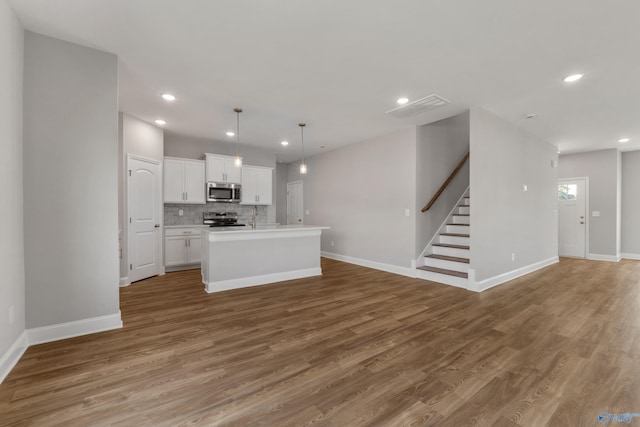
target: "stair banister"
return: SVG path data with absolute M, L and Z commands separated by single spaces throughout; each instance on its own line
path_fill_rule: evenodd
M 459 163 L 442 185 L 427 204 L 421 211 L 425 212 L 430 209 L 435 202 L 448 185 L 453 179 L 468 159 L 470 155 L 470 152 L 467 152 L 466 154 Z

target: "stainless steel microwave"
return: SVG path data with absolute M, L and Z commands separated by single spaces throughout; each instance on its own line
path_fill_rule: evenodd
M 207 182 L 207 202 L 239 203 L 241 196 L 241 185 L 239 184 L 222 183 L 214 182 Z

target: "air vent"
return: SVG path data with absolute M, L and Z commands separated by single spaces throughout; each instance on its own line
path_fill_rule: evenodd
M 421 99 L 411 102 L 388 111 L 385 113 L 398 118 L 404 118 L 418 115 L 443 106 L 448 104 L 451 102 L 436 94 L 433 94 Z

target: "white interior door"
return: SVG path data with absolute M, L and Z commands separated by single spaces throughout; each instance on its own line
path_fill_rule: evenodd
M 128 195 L 128 208 L 129 272 L 129 280 L 132 282 L 160 274 L 161 270 L 161 219 L 162 201 L 160 169 L 160 163 L 128 156 L 128 181 L 127 185 Z
M 586 258 L 586 248 L 587 218 L 586 213 L 587 209 L 586 196 L 586 179 L 573 179 L 569 180 L 559 180 L 558 188 L 559 210 L 559 255 L 562 256 L 582 258 Z
M 303 224 L 303 181 L 297 181 L 295 182 L 287 183 L 287 224 Z

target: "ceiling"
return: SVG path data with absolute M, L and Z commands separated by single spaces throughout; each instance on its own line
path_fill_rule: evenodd
M 640 84 L 634 82 L 640 75 L 640 4 L 637 0 L 588 2 L 583 0 L 395 0 L 214 0 L 9 0 L 25 29 L 116 54 L 119 58 L 119 110 L 153 123 L 155 118 L 165 118 L 168 132 L 235 142 L 224 133 L 236 127 L 235 107 L 241 107 L 241 143 L 275 150 L 279 161 L 288 162 L 300 159 L 300 122 L 305 122 L 305 151 L 308 156 L 403 128 L 444 118 L 478 105 L 558 146 L 563 153 L 610 148 L 640 149 Z M 385 115 L 402 95 L 414 100 L 434 93 L 451 101 L 450 105 L 420 115 L 401 119 Z M 582 80 L 571 84 L 563 83 L 564 76 L 584 72 Z M 159 96 L 166 91 L 176 95 L 177 101 L 168 103 Z M 625 136 L 632 140 L 624 145 L 617 141 Z M 291 142 L 287 148 L 280 145 L 282 139 Z M 527 120 L 529 112 L 537 116 Z

